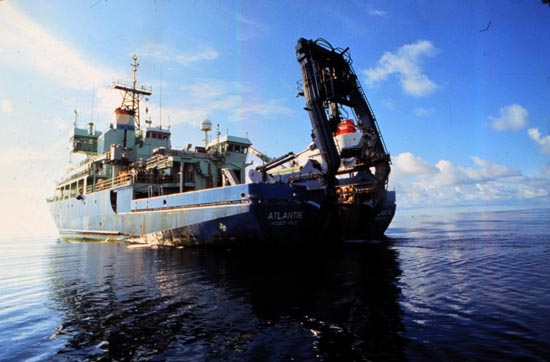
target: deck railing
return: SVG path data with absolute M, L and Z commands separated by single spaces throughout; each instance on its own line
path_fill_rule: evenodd
M 113 179 L 103 179 L 98 181 L 95 186 L 93 185 L 88 185 L 86 189 L 86 193 L 90 193 L 94 192 L 101 191 L 114 187 L 124 185 L 129 185 L 137 183 L 150 184 L 155 184 L 178 183 L 180 178 L 173 176 L 167 176 L 151 174 L 142 175 L 142 174 L 135 175 L 131 174 L 124 174 L 118 176 Z
M 98 181 L 95 185 L 88 185 L 86 189 L 86 193 L 90 193 L 105 190 L 117 186 L 133 184 L 133 176 L 130 174 L 124 174 L 118 176 L 113 179 L 102 179 Z

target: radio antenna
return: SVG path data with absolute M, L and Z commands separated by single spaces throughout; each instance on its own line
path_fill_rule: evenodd
M 162 87 L 163 81 L 163 71 L 162 66 L 161 64 L 160 71 L 160 85 L 159 104 L 159 113 L 160 111 L 159 119 L 160 127 L 162 130 L 162 95 L 163 85 Z
M 92 94 L 91 111 L 91 118 L 90 122 L 93 122 L 94 114 L 94 108 L 95 92 L 95 84 L 93 87 Z

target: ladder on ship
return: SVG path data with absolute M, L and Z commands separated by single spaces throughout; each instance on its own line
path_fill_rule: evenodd
M 229 168 L 221 168 L 221 171 L 223 180 L 223 184 L 224 186 L 228 185 L 233 186 L 239 184 L 238 178 L 233 170 Z

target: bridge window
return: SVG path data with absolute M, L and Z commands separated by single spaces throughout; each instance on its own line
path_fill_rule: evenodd
M 149 131 L 147 131 L 146 134 L 146 138 L 158 139 L 167 140 L 169 139 L 169 134 L 161 132 Z
M 228 144 L 227 149 L 230 152 L 242 153 L 246 153 L 247 147 L 241 145 L 233 144 Z

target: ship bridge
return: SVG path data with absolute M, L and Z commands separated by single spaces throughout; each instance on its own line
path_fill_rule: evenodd
M 145 130 L 145 138 L 154 139 L 170 140 L 171 133 L 168 129 L 164 129 L 160 127 L 147 127 Z
M 248 151 L 248 147 L 252 145 L 252 144 L 248 138 L 226 135 L 225 136 L 221 136 L 212 141 L 208 143 L 207 148 L 207 152 L 213 152 L 217 151 L 222 153 L 227 152 L 246 154 Z
M 136 142 L 136 151 L 137 159 L 142 158 L 147 158 L 153 153 L 155 149 L 171 149 L 171 134 L 170 130 L 160 127 L 147 127 L 139 131 Z

